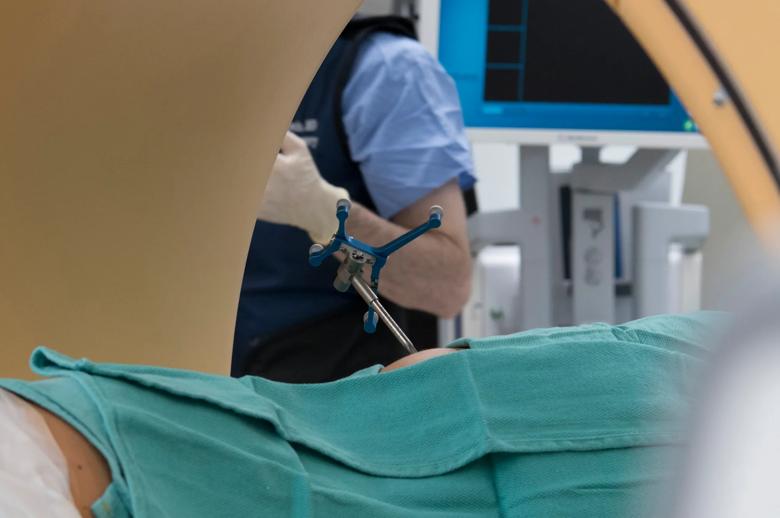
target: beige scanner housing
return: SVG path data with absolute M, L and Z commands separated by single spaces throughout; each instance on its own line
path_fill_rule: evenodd
M 607 0 L 651 57 L 679 96 L 707 139 L 756 233 L 771 252 L 780 254 L 780 172 L 771 170 L 767 161 L 768 156 L 777 164 L 780 159 L 780 71 L 777 54 L 780 49 L 780 1 L 769 0 Z M 740 100 L 753 123 L 754 134 L 737 107 Z M 756 134 L 766 143 L 765 155 L 757 144 Z M 720 69 L 720 77 L 713 61 Z
M 257 205 L 280 140 L 315 70 L 360 0 L 229 0 L 225 1 L 7 0 L 0 5 L 0 305 L 0 376 L 28 376 L 26 362 L 34 345 L 45 344 L 70 355 L 102 361 L 142 363 L 227 373 L 240 283 Z M 767 157 L 776 159 L 780 134 L 780 80 L 776 55 L 780 45 L 780 4 L 774 0 L 607 0 L 659 66 L 707 137 L 753 225 L 770 250 L 779 243 L 780 191 Z M 692 33 L 696 29 L 735 87 L 754 120 L 753 132 L 733 101 L 713 102 L 724 85 Z M 693 23 L 687 27 L 673 9 L 674 5 Z M 764 153 L 755 142 L 757 133 L 765 139 Z
M 27 361 L 35 345 L 46 345 L 73 356 L 103 361 L 152 364 L 220 373 L 228 373 L 237 301 L 252 228 L 267 176 L 290 119 L 328 49 L 357 8 L 360 0 L 168 0 L 45 0 L 27 1 L 5 0 L 0 5 L 0 376 L 30 377 Z

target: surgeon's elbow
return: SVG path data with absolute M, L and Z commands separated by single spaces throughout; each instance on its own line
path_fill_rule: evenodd
M 468 300 L 470 293 L 470 286 L 465 290 L 459 290 L 459 293 L 453 295 L 453 296 L 443 303 L 436 316 L 443 319 L 451 319 L 459 315 Z
M 471 293 L 472 279 L 472 265 L 470 256 L 466 254 L 461 262 L 459 261 L 457 267 L 453 269 L 451 280 L 447 284 L 447 288 L 440 299 L 437 310 L 434 312 L 439 318 L 448 319 L 453 318 L 459 314 L 468 301 Z

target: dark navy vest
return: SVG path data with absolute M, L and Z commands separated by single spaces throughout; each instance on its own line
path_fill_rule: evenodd
M 334 259 L 315 269 L 308 264 L 308 250 L 312 243 L 307 234 L 297 228 L 258 221 L 255 227 L 245 269 L 237 320 L 234 347 L 234 366 L 251 340 L 277 333 L 301 323 L 353 305 L 357 298 L 354 293 L 340 294 L 332 286 L 338 264 Z M 291 130 L 306 140 L 323 178 L 332 184 L 346 188 L 352 199 L 373 210 L 374 204 L 368 192 L 358 165 L 351 159 L 342 122 L 341 98 L 362 42 L 370 35 L 382 31 L 415 38 L 413 26 L 410 21 L 395 16 L 352 20 L 327 56 L 307 92 L 294 118 Z

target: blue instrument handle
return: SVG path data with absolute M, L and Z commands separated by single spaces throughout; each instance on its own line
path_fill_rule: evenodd
M 406 336 L 379 303 L 371 289 L 377 290 L 381 270 L 385 265 L 390 255 L 430 230 L 438 228 L 442 225 L 443 209 L 438 206 L 431 207 L 428 220 L 424 223 L 380 247 L 372 247 L 351 236 L 346 233 L 346 224 L 351 207 L 350 200 L 341 200 L 337 203 L 336 214 L 339 224 L 336 232 L 327 246 L 315 244 L 309 248 L 309 262 L 311 266 L 318 267 L 329 257 L 338 252 L 343 252 L 346 256 L 334 282 L 334 287 L 339 291 L 347 291 L 352 284 L 370 306 L 364 317 L 364 330 L 368 333 L 374 333 L 380 316 L 403 346 L 410 351 L 414 351 L 414 347 Z M 362 280 L 364 266 L 371 266 L 371 279 L 370 286 Z

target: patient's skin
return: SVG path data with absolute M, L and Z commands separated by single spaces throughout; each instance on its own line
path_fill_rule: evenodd
M 400 359 L 385 367 L 380 371 L 383 373 L 391 372 L 391 371 L 423 362 L 435 357 L 442 356 L 458 352 L 458 349 L 442 348 L 436 348 L 432 349 L 424 350 Z
M 51 433 L 61 450 L 67 462 L 70 488 L 74 503 L 83 518 L 92 518 L 91 506 L 104 492 L 111 481 L 110 470 L 105 460 L 100 453 L 89 441 L 67 423 L 48 411 L 36 405 L 27 403 L 43 417 Z

